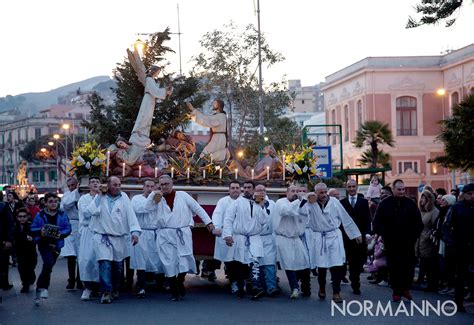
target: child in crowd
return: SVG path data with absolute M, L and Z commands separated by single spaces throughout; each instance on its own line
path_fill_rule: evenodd
M 22 282 L 22 286 L 21 293 L 28 293 L 30 290 L 30 285 L 34 284 L 35 280 L 36 280 L 35 269 L 37 262 L 37 256 L 35 244 L 30 233 L 31 217 L 27 209 L 23 207 L 17 210 L 16 217 L 17 222 L 14 231 L 14 241 L 16 249 L 18 268 L 19 275 Z
M 375 201 L 377 204 L 380 199 L 382 187 L 379 180 L 377 176 L 373 176 L 370 182 L 370 184 L 367 192 L 366 197 L 369 201 Z
M 388 286 L 388 273 L 385 254 L 384 253 L 384 245 L 383 240 L 381 236 L 374 236 L 373 240 L 375 241 L 374 250 L 374 259 L 370 265 L 369 263 L 368 269 L 372 274 L 373 280 L 369 283 L 377 284 L 381 286 Z

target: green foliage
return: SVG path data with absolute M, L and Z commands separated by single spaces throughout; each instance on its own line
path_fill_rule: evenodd
M 474 151 L 471 149 L 474 142 L 474 134 L 473 130 L 474 120 L 474 94 L 471 94 L 460 103 L 452 108 L 454 114 L 441 122 L 441 132 L 436 139 L 443 142 L 445 154 L 427 162 L 436 163 L 451 169 L 459 169 L 466 171 L 474 168 Z
M 216 97 L 222 98 L 225 103 L 225 109 L 228 114 L 229 122 L 229 127 L 232 131 L 230 137 L 231 143 L 238 147 L 252 146 L 255 152 L 255 143 L 262 140 L 255 140 L 255 136 L 258 125 L 258 111 L 259 89 L 257 73 L 258 67 L 258 33 L 254 25 L 248 25 L 242 30 L 234 24 L 224 25 L 223 30 L 215 30 L 204 35 L 200 42 L 203 52 L 194 58 L 195 65 L 193 69 L 193 75 L 203 79 L 202 89 Z M 286 88 L 286 82 L 270 84 L 264 91 L 262 101 L 264 109 L 264 119 L 267 130 L 274 128 L 273 124 L 288 105 L 291 99 Z M 283 56 L 279 53 L 271 50 L 264 37 L 261 36 L 262 64 L 268 68 L 284 60 Z M 287 121 L 285 125 L 291 128 L 285 131 L 289 133 L 294 126 Z
M 389 165 L 390 155 L 379 148 L 379 145 L 383 145 L 394 146 L 394 142 L 391 130 L 388 125 L 379 121 L 367 121 L 361 125 L 356 134 L 356 139 L 353 141 L 354 147 L 361 148 L 365 146 L 369 146 L 369 149 L 364 152 L 360 160 L 361 164 L 369 167 L 370 168 L 385 167 Z
M 103 145 L 115 142 L 116 136 L 118 134 L 119 126 L 117 123 L 117 115 L 113 107 L 107 106 L 103 103 L 103 99 L 97 93 L 93 93 L 93 95 L 88 99 L 88 104 L 91 108 L 90 121 L 83 121 L 81 125 L 91 131 L 93 140 L 94 139 L 99 143 Z
M 418 14 L 422 14 L 422 17 L 418 20 L 410 16 L 407 23 L 406 28 L 414 28 L 418 27 L 422 25 L 429 25 L 436 24 L 444 20 L 446 27 L 449 27 L 455 23 L 456 18 L 451 18 L 461 7 L 464 0 L 421 0 L 421 2 L 415 6 L 415 9 Z

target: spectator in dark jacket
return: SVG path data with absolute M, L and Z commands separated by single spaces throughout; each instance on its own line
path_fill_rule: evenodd
M 8 207 L 6 203 L 0 200 L 0 288 L 4 290 L 10 290 L 13 286 L 9 282 L 8 278 L 9 262 L 9 258 L 10 252 L 12 248 L 13 238 L 14 221 Z M 0 196 L 3 200 L 3 195 Z
M 34 284 L 35 280 L 36 280 L 35 269 L 37 262 L 37 257 L 36 248 L 30 232 L 31 220 L 32 220 L 26 208 L 19 208 L 16 217 L 17 221 L 14 232 L 14 244 L 16 248 L 18 266 L 18 270 L 22 284 L 21 292 L 25 293 L 29 292 L 30 285 Z

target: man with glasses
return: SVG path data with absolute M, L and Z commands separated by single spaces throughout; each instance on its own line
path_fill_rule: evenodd
M 420 235 L 424 226 L 421 218 L 421 214 L 416 203 L 405 195 L 405 187 L 404 182 L 400 179 L 393 181 L 393 196 L 385 197 L 380 203 L 376 211 L 373 222 L 373 229 L 375 234 L 382 236 L 384 243 L 384 251 L 386 255 L 390 284 L 393 291 L 392 298 L 394 302 L 400 301 L 402 296 L 412 301 L 412 296 L 409 290 L 412 284 L 416 264 L 415 249 L 415 242 Z
M 171 177 L 165 174 L 159 178 L 159 184 L 161 190 L 154 191 L 147 197 L 147 209 L 152 213 L 152 217 L 157 219 L 157 223 L 159 230 L 157 234 L 158 253 L 166 275 L 170 282 L 171 290 L 171 300 L 176 301 L 181 300 L 185 294 L 184 284 L 186 273 L 191 272 L 196 273 L 196 265 L 193 253 L 193 246 L 191 228 L 194 225 L 193 216 L 196 215 L 200 217 L 210 231 L 214 230 L 214 226 L 211 219 L 205 211 L 190 195 L 183 191 L 177 191 L 173 189 L 173 182 Z

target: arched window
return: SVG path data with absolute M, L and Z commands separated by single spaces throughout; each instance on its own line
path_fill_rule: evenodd
M 362 100 L 359 100 L 357 103 L 357 118 L 358 126 L 362 125 L 363 124 L 363 120 L 362 105 Z
M 456 106 L 459 102 L 459 94 L 458 92 L 454 92 L 453 94 L 452 92 L 451 99 L 451 107 L 452 107 Z
M 344 108 L 344 140 L 345 142 L 349 141 L 349 118 L 348 105 L 345 105 Z
M 410 136 L 417 135 L 417 102 L 416 98 L 408 96 L 404 96 L 396 98 L 396 111 L 397 133 L 398 136 Z

